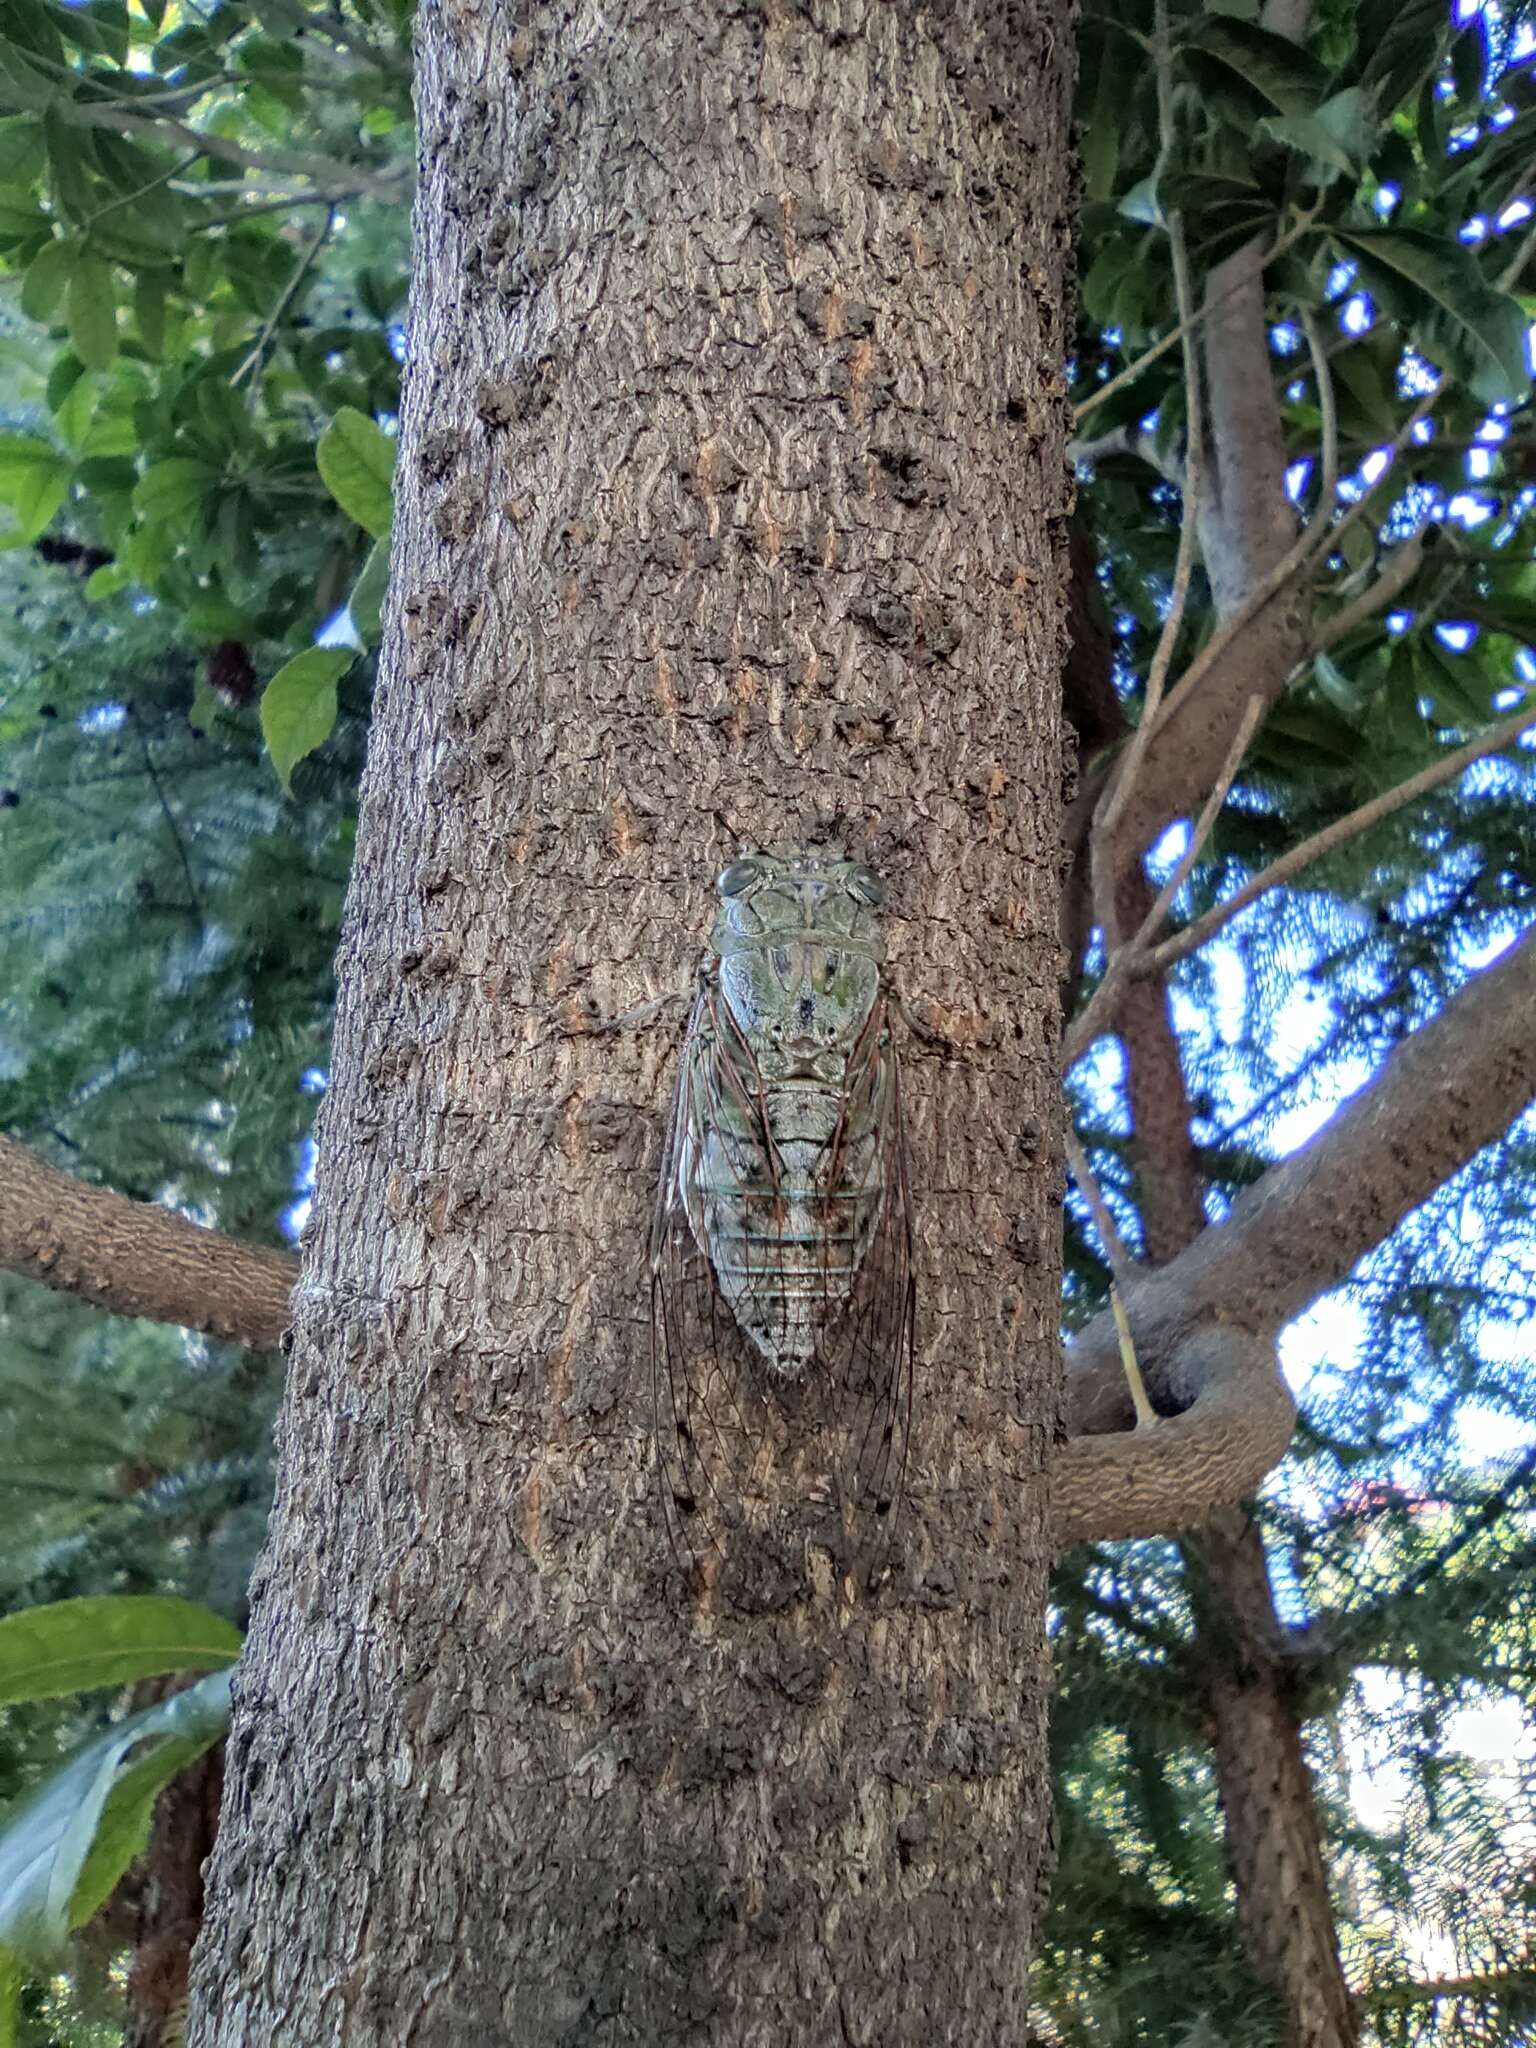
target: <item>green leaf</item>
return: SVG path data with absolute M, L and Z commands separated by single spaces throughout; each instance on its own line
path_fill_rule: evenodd
M 379 637 L 381 613 L 388 582 L 390 546 L 388 536 L 374 543 L 349 597 L 347 609 L 355 629 L 365 645 L 372 646 Z
M 44 244 L 28 267 L 21 290 L 21 306 L 28 317 L 44 324 L 51 319 L 72 278 L 80 256 L 80 245 L 70 237 L 54 239 Z
M 25 1975 L 20 1959 L 8 1950 L 0 1947 L 0 2048 L 19 2048 L 20 1998 Z
M 1314 674 L 1320 689 L 1333 705 L 1347 715 L 1358 714 L 1361 708 L 1361 695 L 1328 654 L 1320 652 L 1313 656 Z
M 121 1770 L 109 1793 L 71 1897 L 69 1913 L 71 1927 L 82 1927 L 105 1903 L 132 1862 L 147 1846 L 155 1805 L 161 1791 L 181 1771 L 206 1752 L 227 1731 L 230 1713 L 230 1673 L 226 1668 L 149 1710 L 155 1722 L 140 1733 L 164 1738 Z
M 312 647 L 287 662 L 269 682 L 261 697 L 260 714 L 262 729 L 269 753 L 284 788 L 291 791 L 291 773 L 297 763 L 324 743 L 334 728 L 337 712 L 337 682 L 357 658 L 351 649 Z
M 1454 351 L 1475 395 L 1489 403 L 1518 401 L 1528 388 L 1527 321 L 1516 299 L 1493 288 L 1484 279 L 1472 252 L 1445 237 L 1417 229 L 1333 228 L 1338 244 L 1358 259 L 1364 283 L 1402 318 L 1416 313 L 1429 324 L 1428 340 L 1440 334 Z
M 0 119 L 0 186 L 13 191 L 26 191 L 42 176 L 46 156 L 40 124 L 34 119 L 23 116 Z
M 183 1762 L 195 1737 L 206 1748 L 228 1723 L 228 1674 L 220 1671 L 213 1679 L 127 1718 L 86 1744 L 11 1811 L 0 1837 L 0 1945 L 37 1963 L 52 1960 L 81 1916 L 76 1907 L 107 1896 L 102 1887 L 113 1859 L 127 1851 L 111 1883 L 131 1859 L 133 1831 L 151 1773 L 133 1774 L 113 1815 L 109 1839 L 93 1864 L 90 1858 L 126 1757 L 145 1740 L 165 1740 Z
M 91 135 L 51 112 L 44 115 L 43 132 L 47 154 L 48 182 L 56 213 L 80 223 L 87 221 L 95 204 L 89 174 L 92 140 Z
M 243 639 L 250 636 L 252 629 L 250 621 L 240 608 L 223 599 L 208 598 L 191 605 L 183 616 L 183 626 L 188 635 L 201 644 L 212 647 L 231 639 Z
M 10 506 L 17 518 L 14 526 L 0 541 L 0 546 L 9 549 L 31 544 L 47 527 L 65 498 L 73 472 L 71 463 L 50 444 L 34 437 L 0 434 L 0 501 Z
M 222 1667 L 238 1656 L 242 1639 L 238 1630 L 206 1607 L 170 1595 L 102 1595 L 78 1598 L 20 1610 L 0 1620 L 0 1705 L 63 1696 L 173 1671 L 204 1671 Z
M 194 687 L 193 700 L 187 716 L 187 724 L 194 732 L 205 734 L 211 729 L 220 709 L 220 699 L 203 677 L 199 677 Z
M 103 565 L 92 572 L 85 582 L 84 595 L 88 601 L 99 602 L 117 594 L 131 583 L 132 579 L 126 568 L 119 562 L 115 561 Z
M 117 351 L 116 298 L 112 267 L 99 257 L 82 254 L 72 271 L 68 286 L 68 321 L 71 345 L 87 368 L 102 370 L 109 368 Z
M 1332 175 L 1357 175 L 1364 167 L 1375 139 L 1375 125 L 1365 93 L 1354 86 L 1332 96 L 1315 109 L 1268 118 L 1260 125 L 1275 139 L 1313 161 Z
M 56 357 L 49 372 L 45 392 L 45 401 L 50 411 L 56 413 L 80 377 L 85 374 L 84 364 L 67 348 Z
M 186 514 L 201 511 L 207 498 L 219 480 L 219 472 L 210 464 L 194 457 L 170 457 L 152 466 L 139 480 L 133 491 L 134 510 L 147 521 L 154 523 L 177 519 Z
M 79 450 L 83 448 L 99 396 L 93 379 L 88 375 L 82 375 L 73 384 L 68 394 L 54 414 L 58 430 L 69 447 Z
M 1421 693 L 1429 698 L 1439 725 L 1470 732 L 1481 727 L 1490 715 L 1486 692 L 1478 692 L 1476 682 L 1483 670 L 1480 658 L 1449 656 L 1431 633 L 1414 636 L 1415 673 Z
M 350 407 L 342 407 L 323 434 L 317 447 L 317 465 L 322 478 L 339 507 L 377 540 L 389 530 L 392 505 L 391 483 L 397 445 L 366 415 Z
M 161 274 L 146 270 L 140 272 L 135 282 L 134 297 L 134 319 L 139 335 L 148 354 L 157 359 L 163 355 L 165 342 L 165 284 Z
M 1303 114 L 1316 107 L 1325 97 L 1329 76 L 1323 66 L 1289 38 L 1228 15 L 1202 18 L 1184 39 L 1179 54 L 1213 96 L 1221 112 L 1240 124 L 1272 114 Z

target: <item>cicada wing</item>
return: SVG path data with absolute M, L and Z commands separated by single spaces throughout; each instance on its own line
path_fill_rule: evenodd
M 703 1122 L 722 1087 L 709 990 L 697 1001 L 684 1044 L 651 1237 L 651 1346 L 654 1431 L 663 1510 L 675 1553 L 685 1569 L 706 1566 L 711 1558 L 723 1558 L 748 1520 L 773 1416 L 730 1312 L 718 1294 L 711 1264 L 695 1228 L 704 1207 L 696 1173 L 704 1150 Z
M 830 1316 L 819 1343 L 819 1366 L 825 1390 L 828 1456 L 837 1485 L 845 1570 L 863 1584 L 878 1575 L 904 1491 L 911 1430 L 915 1353 L 916 1294 L 912 1202 L 898 1058 L 886 1030 L 882 1004 L 871 1018 L 865 1064 L 852 1061 L 842 1143 L 851 1148 L 871 1144 L 878 1172 L 879 1206 L 844 1306 Z M 829 1171 L 830 1184 L 837 1185 L 841 1171 L 835 1161 Z
M 911 1417 L 914 1328 L 913 1230 L 898 1068 L 881 1005 L 877 1005 L 851 1057 L 837 1122 L 814 1177 L 822 1191 L 825 1290 L 815 1360 L 794 1380 L 768 1373 L 718 1290 L 700 1223 L 709 1199 L 698 1177 L 710 1138 L 737 1183 L 754 1187 L 757 1214 L 782 1218 L 788 1202 L 783 1160 L 768 1123 L 767 1092 L 745 1040 L 706 987 L 696 1006 L 685 1041 L 651 1243 L 652 1376 L 656 1442 L 663 1506 L 675 1552 L 684 1568 L 802 1558 L 809 1544 L 834 1551 L 843 1572 L 868 1583 L 882 1558 L 903 1488 Z M 782 1277 L 800 1288 L 808 1278 L 793 1236 L 779 1254 L 796 1262 Z M 849 1281 L 844 1240 L 851 1229 L 859 1237 L 859 1257 Z M 772 1234 L 764 1234 L 761 1255 L 771 1258 Z

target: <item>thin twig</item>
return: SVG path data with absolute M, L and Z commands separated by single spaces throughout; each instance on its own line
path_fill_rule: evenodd
M 171 807 L 157 768 L 153 760 L 149 735 L 135 713 L 134 721 L 140 742 L 146 774 L 154 791 L 177 852 L 188 887 L 194 913 L 200 923 L 207 921 L 201 896 L 193 873 L 185 840 Z
M 1309 654 L 1323 652 L 1346 637 L 1359 625 L 1388 607 L 1413 579 L 1422 564 L 1425 544 L 1425 526 L 1421 527 L 1391 552 L 1385 565 L 1372 583 L 1337 611 L 1320 621 L 1314 632 Z
M 155 142 L 173 141 L 198 155 L 233 164 L 254 173 L 333 179 L 339 172 L 354 179 L 358 192 L 379 198 L 396 198 L 408 174 L 402 169 L 376 173 L 338 160 L 285 149 L 253 150 L 211 131 L 200 131 L 174 119 L 144 118 L 110 109 L 97 110 L 90 102 L 77 101 L 68 107 L 67 118 L 73 123 L 89 127 L 100 127 L 132 138 Z
M 1260 871 L 1230 897 L 1151 952 L 1134 970 L 1140 973 L 1159 973 L 1203 944 L 1241 910 L 1324 855 L 1366 831 L 1397 810 L 1448 781 L 1478 760 L 1502 750 L 1536 723 L 1536 704 L 1530 704 L 1467 744 L 1310 837 Z
M 1065 1035 L 1063 1043 L 1064 1070 L 1070 1067 L 1107 1025 L 1109 1015 L 1125 982 L 1145 972 L 1146 950 L 1204 848 L 1265 710 L 1264 700 L 1256 694 L 1249 699 L 1222 766 L 1178 863 L 1133 936 L 1108 957 L 1105 972 L 1082 1014 Z
M 1181 341 L 1189 338 L 1193 331 L 1246 280 L 1240 278 L 1193 311 L 1145 352 L 1074 408 L 1073 423 L 1077 425 Z M 1288 251 L 1313 226 L 1313 215 L 1308 211 L 1276 239 L 1261 259 L 1261 267 L 1266 267 Z
M 1065 1141 L 1066 1156 L 1072 1176 L 1089 1209 L 1112 1273 L 1118 1279 L 1128 1279 L 1135 1271 L 1135 1266 L 1109 1210 L 1080 1141 L 1068 1119 Z
M 1263 698 L 1257 693 L 1249 698 L 1219 773 L 1179 861 L 1158 894 L 1132 941 L 1132 951 L 1141 954 L 1157 931 L 1201 855 L 1266 709 Z
M 1115 1325 L 1121 1362 L 1130 1392 L 1138 1430 L 1153 1426 L 1159 1419 L 1151 1404 L 1135 1348 L 1134 1340 L 1119 1288 L 1112 1282 L 1109 1291 L 1110 1305 Z
M 1117 859 L 1115 835 L 1141 768 L 1156 720 L 1184 618 L 1195 557 L 1204 437 L 1204 426 L 1199 351 L 1195 341 L 1193 286 L 1181 217 L 1176 212 L 1166 219 L 1181 336 L 1186 405 L 1186 457 L 1180 532 L 1170 601 L 1148 675 L 1137 729 L 1096 809 L 1090 851 L 1094 907 L 1106 952 L 1112 954 L 1118 942 L 1115 890 Z M 1160 134 L 1159 167 L 1166 161 L 1174 142 L 1170 55 L 1166 0 L 1157 0 L 1157 76 Z
M 237 390 L 248 374 L 258 369 L 267 347 L 282 319 L 295 299 L 331 232 L 335 221 L 335 209 L 333 204 L 327 211 L 323 221 L 300 256 L 289 280 L 275 302 L 251 349 L 229 378 L 231 388 Z

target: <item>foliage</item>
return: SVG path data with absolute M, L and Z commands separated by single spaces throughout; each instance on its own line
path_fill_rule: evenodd
M 293 1205 L 330 1030 L 331 976 L 387 557 L 410 147 L 404 0 L 72 7 L 2 0 L 0 20 L 0 488 L 7 645 L 0 667 L 0 1125 L 75 1170 L 269 1240 Z M 1180 219 L 1198 279 L 1254 237 L 1282 250 L 1268 270 L 1276 375 L 1300 516 L 1324 508 L 1326 419 L 1337 422 L 1339 488 L 1312 599 L 1339 626 L 1263 725 L 1177 911 L 1193 917 L 1291 845 L 1479 731 L 1530 685 L 1536 628 L 1529 271 L 1509 277 L 1536 153 L 1536 63 L 1516 12 L 1451 15 L 1441 0 L 1320 0 L 1303 45 L 1267 33 L 1251 0 L 1169 5 L 1169 132 L 1162 130 L 1153 0 L 1089 8 L 1083 27 L 1081 312 L 1073 365 L 1084 482 L 1125 708 L 1133 719 L 1168 602 L 1186 478 L 1187 397 L 1174 348 L 1117 382 L 1177 320 L 1167 223 Z M 1526 1127 L 1425 1207 L 1291 1343 L 1306 1427 L 1262 1509 L 1300 1717 L 1322 1786 L 1351 1970 L 1382 2042 L 1509 2040 L 1529 2019 L 1533 1903 L 1521 1847 L 1500 1807 L 1529 1788 L 1466 1761 L 1468 1716 L 1496 1697 L 1530 1730 L 1532 1461 L 1499 1454 L 1529 1417 L 1536 1133 Z M 1167 1543 L 1080 1551 L 1058 1573 L 1056 1755 L 1063 1857 L 1038 1989 L 1042 2040 L 1269 2047 L 1278 2022 L 1242 1963 L 1226 1881 L 1181 1558 Z M 1304 1133 L 1528 918 L 1536 866 L 1529 750 L 1481 766 L 1344 849 L 1177 970 L 1176 1000 L 1213 1213 Z M 274 1366 L 6 1285 L 0 1289 L 0 1380 L 12 1426 L 0 1548 L 5 1606 L 127 1593 L 201 1599 L 234 1622 L 265 1509 Z M 124 1722 L 57 1700 L 0 1712 L 0 1796 L 17 1803 L 64 1756 L 98 1788 Z M 1079 1069 L 1077 1119 L 1123 1230 L 1137 1241 L 1136 1181 L 1113 1058 Z M 83 1965 L 67 1994 L 32 1983 L 21 1998 L 35 2040 L 85 2042 Z M 1097 1306 L 1105 1278 L 1084 1216 L 1069 1216 L 1067 1319 Z M 1414 553 L 1387 624 L 1349 611 L 1405 547 Z M 1182 653 L 1211 633 L 1212 593 L 1197 569 Z M 1396 1798 L 1368 1800 L 1360 1758 L 1394 1753 Z M 137 1838 L 152 1790 L 149 1764 L 120 1838 Z
M 1406 546 L 1415 551 L 1385 627 L 1378 611 L 1328 640 L 1261 728 L 1177 910 L 1197 916 L 1308 834 L 1411 775 L 1523 698 L 1535 678 L 1530 463 L 1529 277 L 1510 260 L 1528 230 L 1536 71 L 1516 20 L 1484 11 L 1462 25 L 1439 6 L 1326 8 L 1304 48 L 1267 35 L 1248 10 L 1171 13 L 1172 135 L 1159 129 L 1152 7 L 1095 11 L 1085 25 L 1083 302 L 1074 391 L 1119 683 L 1132 719 L 1168 604 L 1185 478 L 1186 394 L 1176 352 L 1112 381 L 1177 321 L 1165 216 L 1181 215 L 1197 279 L 1251 238 L 1287 247 L 1269 274 L 1274 366 L 1300 518 L 1324 515 L 1326 415 L 1336 417 L 1340 487 L 1312 596 L 1326 633 Z M 1323 1801 L 1347 1965 L 1378 2041 L 1509 2041 L 1529 2017 L 1536 1925 L 1527 1841 L 1506 1810 L 1529 1794 L 1520 1772 L 1470 1760 L 1483 1729 L 1510 1728 L 1520 1759 L 1536 1733 L 1529 1573 L 1536 1534 L 1529 1439 L 1536 1127 L 1531 1118 L 1403 1226 L 1287 1343 L 1305 1419 L 1295 1452 L 1260 1504 L 1298 1713 Z M 1064 1844 L 1040 1986 L 1042 2038 L 1063 2042 L 1218 2041 L 1269 2048 L 1279 2022 L 1243 1969 L 1225 1874 L 1184 1562 L 1168 1543 L 1098 1548 L 1069 1557 L 1057 1574 L 1059 1683 L 1054 1733 Z M 1536 867 L 1531 753 L 1480 765 L 1323 861 L 1176 970 L 1174 996 L 1213 1214 L 1309 1131 L 1530 917 Z M 1101 1053 L 1077 1075 L 1078 1121 L 1122 1230 L 1137 1241 L 1136 1181 L 1116 1060 Z M 1091 1313 L 1106 1279 L 1081 1211 L 1069 1221 L 1069 1317 Z M 1210 632 L 1212 596 L 1198 570 L 1183 630 L 1191 648 Z

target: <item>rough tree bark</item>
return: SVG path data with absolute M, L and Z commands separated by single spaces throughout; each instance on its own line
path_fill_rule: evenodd
M 495 2043 L 1019 2042 L 1045 1809 L 1047 1464 L 1055 1417 L 1060 1166 L 1056 1095 L 1060 573 L 1068 499 L 1061 364 L 1070 243 L 1066 2 L 692 7 L 669 1 L 439 5 L 421 17 L 418 242 L 390 616 L 340 974 L 341 998 L 270 1541 L 257 1576 L 189 2042 Z M 905 1068 L 920 1200 L 921 1398 L 894 1585 L 878 1600 L 846 1601 L 815 1553 L 728 1597 L 681 1595 L 654 1502 L 645 1440 L 641 1244 L 680 1005 L 632 1016 L 687 989 L 722 857 L 815 834 L 843 836 L 891 875 L 898 976 L 918 1021 Z
M 52 1166 L 26 1147 L 0 1135 L 0 1265 L 123 1315 L 170 1322 L 265 1349 L 276 1345 L 287 1326 L 297 1263 L 288 1252 L 245 1243 L 199 1227 L 168 1209 L 92 1186 Z

